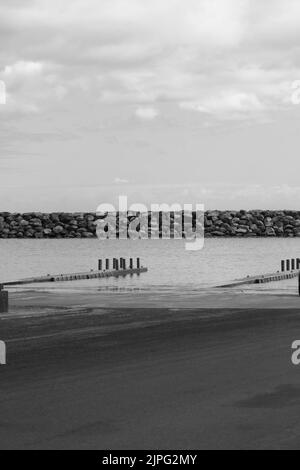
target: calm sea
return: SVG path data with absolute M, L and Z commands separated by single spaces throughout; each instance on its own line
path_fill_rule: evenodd
M 99 258 L 105 258 L 122 257 L 127 258 L 140 256 L 143 265 L 149 268 L 149 272 L 140 276 L 83 281 L 78 281 L 74 283 L 58 283 L 47 287 L 74 290 L 103 289 L 107 291 L 119 289 L 171 290 L 176 289 L 203 289 L 222 284 L 228 281 L 248 275 L 253 275 L 276 271 L 280 269 L 280 259 L 300 257 L 300 239 L 295 238 L 287 239 L 244 239 L 207 239 L 203 250 L 196 252 L 186 252 L 184 242 L 176 240 L 109 241 L 89 240 L 0 240 L 0 278 L 2 282 L 17 279 L 48 274 L 56 274 L 88 271 L 92 269 L 96 270 Z M 43 290 L 48 286 L 42 285 Z

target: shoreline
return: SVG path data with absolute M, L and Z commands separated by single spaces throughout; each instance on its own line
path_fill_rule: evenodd
M 233 289 L 209 288 L 201 290 L 192 289 L 187 292 L 181 289 L 160 291 L 153 289 L 130 290 L 94 291 L 59 291 L 35 290 L 9 291 L 10 312 L 8 316 L 19 313 L 23 310 L 46 309 L 50 310 L 68 308 L 86 308 L 90 309 L 105 308 L 151 308 L 155 309 L 168 308 L 192 309 L 197 308 L 246 308 L 251 309 L 300 308 L 300 300 L 296 285 L 292 292 L 279 290 L 253 289 L 249 287 L 244 289 L 237 288 Z

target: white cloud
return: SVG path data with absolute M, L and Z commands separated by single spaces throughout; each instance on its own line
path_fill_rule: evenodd
M 13 77 L 24 77 L 22 78 L 33 76 L 41 73 L 43 69 L 43 64 L 38 62 L 32 62 L 20 61 L 18 62 L 17 62 L 12 65 L 7 65 L 4 70 L 3 75 L 3 76 L 8 78 Z
M 238 92 L 229 92 L 227 93 L 223 93 L 219 96 L 212 97 L 208 99 L 204 99 L 199 102 L 185 102 L 180 105 L 183 109 L 188 109 L 204 113 L 215 115 L 219 117 L 226 117 L 227 115 L 234 116 L 246 113 L 259 112 L 265 108 L 256 96 L 257 95 Z
M 1 54 L 0 61 L 0 78 L 7 80 L 8 96 L 11 101 L 40 109 L 63 99 L 70 93 L 85 93 L 87 98 L 94 99 L 95 93 L 101 102 L 112 103 L 127 102 L 139 106 L 136 116 L 142 119 L 155 119 L 157 103 L 167 101 L 225 119 L 262 113 L 267 113 L 291 104 L 289 84 L 300 78 L 300 62 L 298 58 L 298 46 L 300 39 L 300 5 L 298 0 L 250 0 L 144 0 L 58 0 L 14 0 L 0 3 Z M 49 77 L 55 77 L 54 83 L 49 82 Z
M 136 116 L 137 117 L 143 120 L 147 120 L 151 121 L 155 119 L 159 115 L 159 111 L 157 109 L 150 107 L 140 107 L 136 110 L 135 114 Z
M 39 112 L 41 108 L 49 105 L 54 100 L 60 101 L 67 93 L 67 89 L 63 86 L 61 77 L 52 73 L 52 67 L 41 62 L 27 61 L 22 60 L 5 66 L 0 72 L 0 77 L 5 84 L 7 93 L 6 94 L 7 99 L 5 111 L 9 113 L 34 113 Z
M 0 105 L 5 105 L 6 103 L 6 86 L 4 81 L 0 80 Z

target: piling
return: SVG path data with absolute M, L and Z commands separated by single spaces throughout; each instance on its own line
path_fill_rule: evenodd
M 159 239 L 162 239 L 163 237 L 163 213 L 161 212 L 159 212 Z
M 117 259 L 115 259 L 115 270 L 118 271 L 119 269 L 119 260 Z
M 110 262 L 110 260 L 108 259 L 106 259 L 106 270 L 109 270 Z
M 130 269 L 133 269 L 133 258 L 130 258 Z
M 9 308 L 8 301 L 8 292 L 3 290 L 3 285 L 0 285 L 0 313 L 8 313 L 8 306 Z
M 296 262 L 297 268 L 298 271 L 300 268 L 300 258 L 297 258 Z
M 113 258 L 113 268 L 115 271 L 116 267 L 116 258 Z
M 137 269 L 140 269 L 140 258 L 137 258 Z
M 292 267 L 292 271 L 296 270 L 295 269 L 296 263 L 295 259 L 292 259 L 291 262 Z
M 285 272 L 285 262 L 283 259 L 281 262 L 281 271 L 284 272 Z
M 102 259 L 99 259 L 98 262 L 98 270 L 101 271 L 102 271 Z
M 126 270 L 126 259 L 123 259 L 123 269 Z
M 289 271 L 290 271 L 290 260 L 288 260 L 290 259 L 286 260 L 286 270 Z
M 300 297 L 300 273 L 299 271 L 298 278 L 298 291 Z

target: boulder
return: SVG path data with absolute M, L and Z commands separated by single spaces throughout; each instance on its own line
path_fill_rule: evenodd
M 60 225 L 56 226 L 55 226 L 53 230 L 54 233 L 58 235 L 64 232 L 64 228 Z

